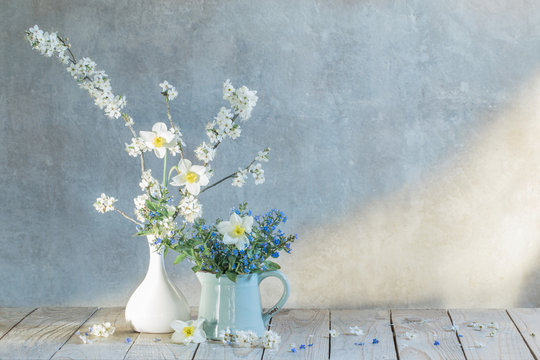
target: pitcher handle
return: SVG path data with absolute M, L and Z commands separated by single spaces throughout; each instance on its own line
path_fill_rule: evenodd
M 259 274 L 259 285 L 265 278 L 273 276 L 278 278 L 282 282 L 283 286 L 283 293 L 281 297 L 276 304 L 271 307 L 268 311 L 262 314 L 262 318 L 265 326 L 267 326 L 269 322 L 273 315 L 274 315 L 283 307 L 287 300 L 289 296 L 290 288 L 289 282 L 286 276 L 280 271 L 275 270 L 271 271 L 263 272 Z

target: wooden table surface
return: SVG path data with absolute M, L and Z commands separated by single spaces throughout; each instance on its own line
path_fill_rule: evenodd
M 271 321 L 270 328 L 280 334 L 282 339 L 279 350 L 264 350 L 260 348 L 238 348 L 215 342 L 208 342 L 201 344 L 179 345 L 170 343 L 170 334 L 150 334 L 133 332 L 124 321 L 124 308 L 84 308 L 44 307 L 40 308 L 0 308 L 0 359 L 222 359 L 385 359 L 486 359 L 540 359 L 540 309 L 534 308 L 513 309 L 445 310 L 325 310 L 288 309 L 279 312 Z M 117 330 L 111 337 L 102 338 L 91 344 L 84 344 L 75 333 L 87 331 L 89 326 L 106 321 L 113 323 Z M 364 336 L 353 335 L 349 329 L 356 325 L 364 331 Z M 336 337 L 329 337 L 329 329 L 335 329 L 340 335 Z M 291 352 L 292 343 L 297 351 Z M 471 326 L 476 321 L 476 327 Z

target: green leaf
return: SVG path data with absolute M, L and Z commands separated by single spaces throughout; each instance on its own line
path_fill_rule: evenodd
M 231 271 L 227 271 L 226 274 L 227 278 L 233 282 L 236 282 L 237 275 L 236 273 Z
M 146 200 L 146 205 L 148 209 L 152 211 L 156 211 L 157 209 L 157 204 L 154 203 L 149 200 Z
M 183 253 L 181 254 L 179 254 L 174 261 L 173 264 L 177 264 L 181 262 L 186 258 L 187 254 Z
M 192 271 L 197 272 L 200 270 L 200 266 L 198 265 L 196 265 L 192 267 Z
M 281 268 L 280 265 L 274 262 L 268 260 L 267 259 L 266 264 L 269 270 L 277 270 Z

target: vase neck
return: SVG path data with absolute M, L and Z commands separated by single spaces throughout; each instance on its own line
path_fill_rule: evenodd
M 148 242 L 150 255 L 149 258 L 149 264 L 148 269 L 147 276 L 151 276 L 154 274 L 163 272 L 164 266 L 163 252 L 160 250 L 158 251 L 156 246 L 154 245 L 154 241 L 153 237 L 148 236 Z

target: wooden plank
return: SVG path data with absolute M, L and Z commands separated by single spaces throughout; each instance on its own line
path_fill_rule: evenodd
M 334 338 L 330 338 L 330 356 L 331 360 L 340 359 L 346 360 L 351 359 L 371 359 L 375 360 L 386 359 L 397 359 L 393 338 L 393 334 L 390 322 L 390 312 L 386 310 L 334 310 L 330 312 L 331 329 L 335 329 L 340 335 Z M 352 334 L 350 327 L 358 326 L 365 333 L 359 336 Z M 373 339 L 377 339 L 379 343 L 373 344 Z
M 534 358 L 505 310 L 496 309 L 490 310 L 479 310 L 469 309 L 467 310 L 450 310 L 449 313 L 454 322 L 459 328 L 459 332 L 462 336 L 460 339 L 465 353 L 468 360 L 481 359 L 487 360 L 504 359 L 532 359 Z M 483 329 L 479 330 L 469 326 L 473 322 L 483 325 Z M 498 326 L 498 330 L 487 327 L 493 322 Z M 492 331 L 494 332 L 493 336 L 489 336 Z
M 279 349 L 275 350 L 265 350 L 263 360 L 276 359 L 327 359 L 329 355 L 329 310 L 295 310 L 287 309 L 281 311 L 273 317 L 270 328 L 281 336 L 281 343 Z M 296 353 L 291 352 L 291 344 L 295 344 L 297 349 Z M 301 344 L 306 345 L 306 349 L 299 349 Z M 307 346 L 311 340 L 313 346 Z
M 125 312 L 123 308 L 115 307 L 117 308 L 102 308 L 95 312 L 78 330 L 82 333 L 87 332 L 89 328 L 95 324 L 101 324 L 105 322 L 110 322 L 116 329 L 113 335 L 106 338 L 99 338 L 91 337 L 96 340 L 90 344 L 84 344 L 78 335 L 74 334 L 64 346 L 54 355 L 53 359 L 123 359 L 132 344 L 125 340 L 129 338 L 135 341 L 140 334 L 133 331 L 127 323 L 125 319 Z
M 125 358 L 127 360 L 170 359 L 192 359 L 198 347 L 198 344 L 181 345 L 172 343 L 171 340 L 172 333 L 162 334 L 156 334 L 140 333 L 138 337 L 134 341 Z M 196 318 L 197 309 L 192 307 L 190 314 L 192 319 Z
M 210 360 L 233 359 L 238 359 L 261 360 L 263 353 L 263 348 L 261 347 L 246 348 L 230 346 L 231 345 L 225 345 L 217 341 L 208 341 L 200 345 L 194 358 L 194 360 Z
M 400 359 L 402 360 L 415 359 L 442 359 L 446 360 L 455 359 L 465 359 L 465 358 L 456 334 L 454 331 L 450 331 L 452 324 L 446 310 L 392 310 L 391 315 L 395 331 L 396 341 Z
M 517 308 L 515 309 L 509 309 L 508 313 L 524 339 L 526 342 L 530 350 L 534 355 L 536 359 L 540 359 L 540 309 L 536 308 Z
M 0 359 L 50 359 L 64 344 L 83 323 L 95 312 L 96 308 L 67 308 L 52 307 L 48 308 L 40 308 L 33 312 L 25 318 L 18 324 L 0 340 Z
M 0 308 L 0 339 L 8 332 L 18 323 L 26 316 L 30 313 L 36 309 L 34 308 Z
M 141 359 L 139 360 L 158 359 L 192 359 L 198 346 L 197 344 L 189 344 L 187 345 L 175 344 L 171 342 L 171 333 L 167 334 L 155 334 L 141 333 L 133 344 L 133 345 L 129 350 L 125 359 L 130 360 Z

